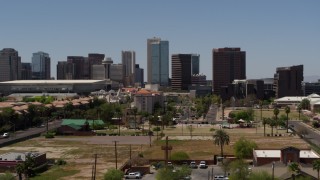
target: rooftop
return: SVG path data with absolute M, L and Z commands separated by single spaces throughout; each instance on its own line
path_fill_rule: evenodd
M 93 83 L 102 82 L 106 80 L 16 80 L 14 81 L 8 81 L 0 82 L 0 84 L 76 84 L 89 83 Z
M 256 157 L 261 157 L 276 158 L 280 158 L 281 154 L 281 150 L 254 150 L 254 151 L 256 155 Z M 317 154 L 312 150 L 300 150 L 300 158 L 320 158 L 318 154 Z

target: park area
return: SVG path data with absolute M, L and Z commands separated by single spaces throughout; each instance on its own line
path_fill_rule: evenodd
M 179 125 L 166 127 L 152 136 L 153 143 L 151 147 L 149 145 L 149 136 L 90 136 L 86 137 L 72 136 L 57 136 L 51 139 L 47 139 L 44 137 L 38 137 L 8 146 L 0 148 L 0 153 L 15 152 L 36 151 L 46 153 L 48 159 L 64 159 L 68 164 L 61 166 L 53 166 L 48 170 L 32 178 L 34 180 L 44 179 L 49 180 L 63 179 L 67 180 L 78 179 L 90 179 L 92 175 L 92 170 L 94 163 L 94 154 L 97 154 L 97 179 L 102 179 L 103 175 L 108 169 L 116 167 L 115 160 L 115 145 L 114 141 L 117 141 L 118 168 L 126 162 L 130 156 L 130 144 L 133 158 L 139 154 L 146 159 L 164 159 L 164 153 L 160 146 L 165 145 L 165 137 L 157 137 L 156 134 L 164 133 L 169 139 L 169 143 L 173 148 L 169 154 L 182 151 L 187 153 L 191 160 L 212 160 L 215 155 L 220 155 L 220 147 L 213 143 L 213 135 L 217 129 L 222 127 L 218 125 L 201 124 L 177 124 Z M 308 144 L 298 136 L 286 132 L 286 129 L 274 129 L 274 134 L 281 134 L 281 136 L 274 137 L 268 136 L 264 136 L 264 129 L 261 122 L 259 126 L 252 128 L 242 128 L 235 126 L 231 129 L 223 129 L 230 135 L 230 144 L 224 147 L 224 154 L 229 155 L 233 155 L 233 145 L 240 137 L 244 137 L 255 142 L 259 149 L 277 149 L 292 146 L 299 148 L 309 148 Z M 264 110 L 263 117 L 271 117 L 273 112 Z M 288 114 L 293 119 L 299 115 L 295 112 Z M 259 120 L 260 111 L 256 109 L 255 116 Z M 268 125 L 266 128 L 266 134 L 270 134 L 271 130 Z M 132 130 L 122 130 L 121 133 L 125 134 Z M 280 114 L 285 114 L 281 110 Z M 140 130 L 134 130 L 136 133 Z

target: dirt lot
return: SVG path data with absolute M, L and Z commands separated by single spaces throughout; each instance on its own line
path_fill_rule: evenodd
M 144 150 L 149 145 L 149 137 L 135 136 L 118 137 L 114 136 L 96 136 L 92 137 L 65 137 L 50 139 L 46 139 L 43 137 L 36 138 L 6 147 L 0 148 L 0 153 L 3 153 L 13 151 L 32 151 L 47 152 L 47 158 L 53 158 L 55 159 L 62 158 L 68 162 L 68 163 L 63 169 L 67 171 L 80 170 L 80 172 L 73 175 L 61 179 L 90 179 L 91 177 L 92 167 L 94 163 L 94 154 L 98 153 L 97 166 L 97 179 L 101 179 L 103 175 L 107 170 L 108 168 L 115 167 L 115 162 L 114 141 L 118 141 L 117 147 L 118 153 L 118 167 L 126 161 L 129 157 L 129 144 L 132 144 L 132 153 L 135 154 Z M 51 173 L 49 171 L 45 173 Z

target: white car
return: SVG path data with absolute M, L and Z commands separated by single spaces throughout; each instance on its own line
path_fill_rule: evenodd
M 9 133 L 3 133 L 2 138 L 8 138 L 9 137 Z
M 205 161 L 201 161 L 199 165 L 199 168 L 206 168 L 207 166 L 206 167 L 206 162 Z
M 139 172 L 133 172 L 129 173 L 129 174 L 125 176 L 125 179 L 141 179 L 141 173 Z

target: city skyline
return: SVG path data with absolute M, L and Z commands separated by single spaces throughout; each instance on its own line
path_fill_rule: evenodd
M 113 58 L 115 63 L 121 63 L 121 50 L 131 50 L 136 52 L 136 63 L 147 72 L 147 49 L 146 42 L 148 38 L 157 37 L 170 42 L 169 55 L 180 53 L 195 53 L 201 55 L 200 72 L 206 75 L 207 79 L 211 79 L 212 66 L 211 64 L 212 48 L 239 47 L 247 52 L 247 78 L 259 78 L 272 77 L 277 67 L 283 67 L 304 64 L 304 76 L 319 75 L 317 68 L 319 61 L 318 55 L 320 40 L 320 24 L 317 19 L 320 15 L 319 7 L 320 2 L 316 1 L 307 2 L 293 1 L 274 1 L 262 2 L 248 1 L 234 2 L 204 1 L 200 2 L 186 1 L 182 3 L 167 1 L 156 2 L 142 1 L 137 2 L 123 1 L 118 2 L 80 1 L 65 1 L 45 2 L 34 0 L 29 2 L 19 1 L 4 2 L 3 6 L 16 8 L 15 13 L 10 13 L 10 8 L 4 8 L 0 13 L 0 18 L 4 25 L 1 30 L 2 34 L 0 49 L 7 48 L 13 48 L 18 51 L 22 62 L 31 62 L 32 53 L 39 51 L 47 52 L 51 58 L 51 75 L 56 77 L 56 65 L 58 61 L 66 61 L 68 56 L 85 56 L 89 53 L 101 53 Z M 181 13 L 177 13 L 177 9 L 181 8 Z M 171 78 L 171 66 L 168 74 Z M 161 14 L 154 13 L 161 11 Z

